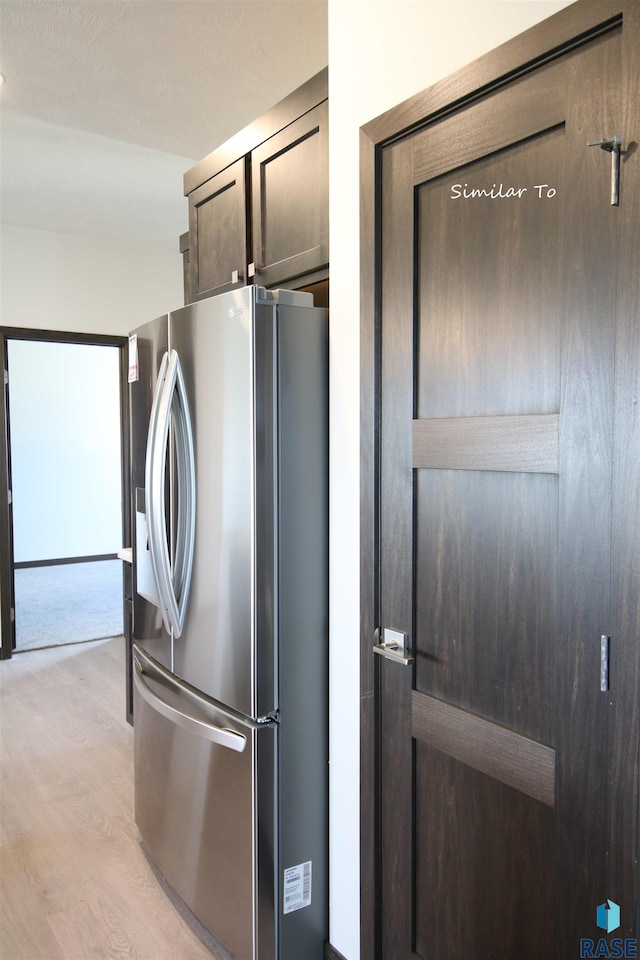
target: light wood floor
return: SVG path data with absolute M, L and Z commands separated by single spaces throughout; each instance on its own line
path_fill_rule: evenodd
M 228 956 L 181 903 L 176 905 L 145 857 L 133 818 L 133 735 L 125 719 L 124 640 L 116 639 L 22 653 L 0 664 L 1 714 L 0 765 L 2 776 L 0 799 L 0 957 L 5 960 L 99 960 L 107 958 L 149 960 L 227 960 Z

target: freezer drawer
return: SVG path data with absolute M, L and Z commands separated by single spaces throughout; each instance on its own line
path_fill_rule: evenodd
M 184 696 L 145 663 L 143 674 L 134 663 L 135 766 L 135 818 L 145 846 L 162 874 L 200 920 L 241 960 L 275 960 L 274 899 L 274 758 L 276 729 L 269 727 L 256 731 L 202 702 Z M 205 727 L 212 725 L 212 740 Z

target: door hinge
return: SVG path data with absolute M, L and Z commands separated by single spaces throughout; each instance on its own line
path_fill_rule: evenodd
M 9 379 L 8 370 L 5 369 L 4 372 L 4 382 L 5 386 L 8 385 Z
M 7 494 L 8 500 L 8 504 L 11 505 L 12 503 L 12 491 L 8 489 Z

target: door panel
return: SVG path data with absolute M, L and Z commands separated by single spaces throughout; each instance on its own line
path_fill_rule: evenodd
M 248 239 L 248 229 L 246 219 L 246 159 L 242 158 L 189 194 L 190 239 L 193 245 L 190 251 L 191 295 L 189 299 L 194 300 L 212 296 L 244 285 L 246 278 Z
M 274 490 L 274 305 L 256 302 L 253 287 L 186 307 L 171 314 L 171 345 L 181 357 L 193 426 L 196 455 L 197 527 L 191 591 L 183 632 L 174 643 L 173 672 L 210 696 L 248 716 L 265 716 L 277 706 L 274 665 Z
M 543 881 L 553 873 L 553 809 L 492 778 L 417 741 L 416 748 L 416 841 L 418 849 L 431 851 L 428 857 L 418 857 L 416 869 L 416 919 L 415 952 L 421 957 L 459 956 L 465 958 L 493 957 L 497 959 L 540 960 L 553 956 L 553 925 L 548 921 L 553 912 L 553 885 Z M 496 951 L 495 944 L 508 944 L 508 953 Z M 517 891 L 505 903 L 504 890 Z M 483 811 L 482 829 L 478 829 L 478 811 Z M 502 902 L 503 910 L 492 908 Z M 494 950 L 482 948 L 492 943 Z
M 163 681 L 145 673 L 145 682 L 157 697 L 204 723 L 215 724 L 246 737 L 247 745 L 242 752 L 224 747 L 182 729 L 142 698 L 136 687 L 134 697 L 136 767 L 135 772 L 135 819 L 144 843 L 163 875 L 201 921 L 210 929 L 240 958 L 252 958 L 254 930 L 246 920 L 254 915 L 255 881 L 253 866 L 253 847 L 255 843 L 255 813 L 254 770 L 257 765 L 257 733 L 205 705 L 183 700 Z M 268 729 L 261 743 L 273 753 L 273 734 Z
M 251 302 L 243 291 L 200 303 L 171 314 L 171 343 L 182 360 L 193 426 L 196 455 L 197 525 L 191 594 L 183 633 L 174 643 L 174 673 L 207 694 L 251 717 L 255 712 L 255 692 L 253 685 L 252 535 L 251 531 L 253 450 L 251 385 L 253 374 L 252 345 L 253 327 Z
M 253 256 L 256 274 L 261 284 L 272 287 L 279 283 L 324 267 L 328 262 L 328 221 L 327 142 L 328 104 L 323 102 L 259 146 L 251 154 L 252 188 Z
M 164 316 L 146 324 L 137 330 L 137 350 L 140 375 L 130 386 L 131 416 L 131 477 L 133 554 L 134 558 L 132 606 L 133 626 L 133 639 L 164 666 L 171 667 L 171 638 L 164 626 L 159 607 L 140 593 L 150 587 L 154 590 L 151 571 L 146 518 L 145 474 L 147 442 L 152 405 L 157 385 L 159 369 L 164 355 L 168 349 L 168 319 Z
M 427 418 L 556 413 L 559 401 L 559 361 L 560 318 L 563 306 L 559 285 L 562 272 L 562 242 L 564 219 L 564 127 L 557 127 L 459 168 L 448 174 L 417 186 L 417 212 L 419 236 L 418 299 L 418 418 Z M 488 190 L 494 197 L 464 197 L 475 189 Z M 527 191 L 520 196 L 503 197 L 509 190 Z M 556 191 L 552 198 L 545 196 L 550 188 Z
M 611 538 L 616 329 L 620 210 L 609 203 L 610 155 L 586 144 L 623 128 L 619 91 L 623 33 L 615 29 L 382 149 L 379 378 L 378 623 L 408 633 L 414 663 L 407 668 L 377 656 L 380 930 L 381 957 L 564 959 L 578 953 L 580 937 L 595 936 L 594 909 L 607 897 L 621 905 L 623 936 L 634 930 L 637 741 L 636 670 L 617 676 L 617 691 L 600 690 L 600 637 L 612 633 L 611 560 L 620 548 Z M 631 741 L 623 768 L 620 741 Z
M 416 689 L 495 721 L 518 733 L 554 747 L 554 667 L 557 558 L 557 478 L 549 475 L 438 470 L 417 472 L 416 633 Z

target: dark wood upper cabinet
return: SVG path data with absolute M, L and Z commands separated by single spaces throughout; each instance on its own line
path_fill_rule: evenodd
M 328 199 L 327 134 L 328 106 L 326 100 L 251 153 L 252 191 L 253 262 L 255 279 L 266 287 L 328 267 Z
M 247 281 L 247 223 L 246 158 L 243 157 L 192 192 L 189 197 L 190 275 L 192 299 L 207 297 L 245 285 Z
M 181 250 L 188 259 L 188 272 L 185 276 L 185 301 L 201 299 L 253 282 L 269 287 L 307 285 L 328 279 L 328 72 L 326 68 L 187 172 L 184 179 L 185 194 L 189 199 L 189 237 L 181 239 Z
M 180 236 L 179 241 L 179 248 L 182 256 L 183 268 L 183 286 L 185 303 L 189 302 L 191 295 L 191 277 L 190 254 L 190 246 L 189 233 L 187 232 Z

